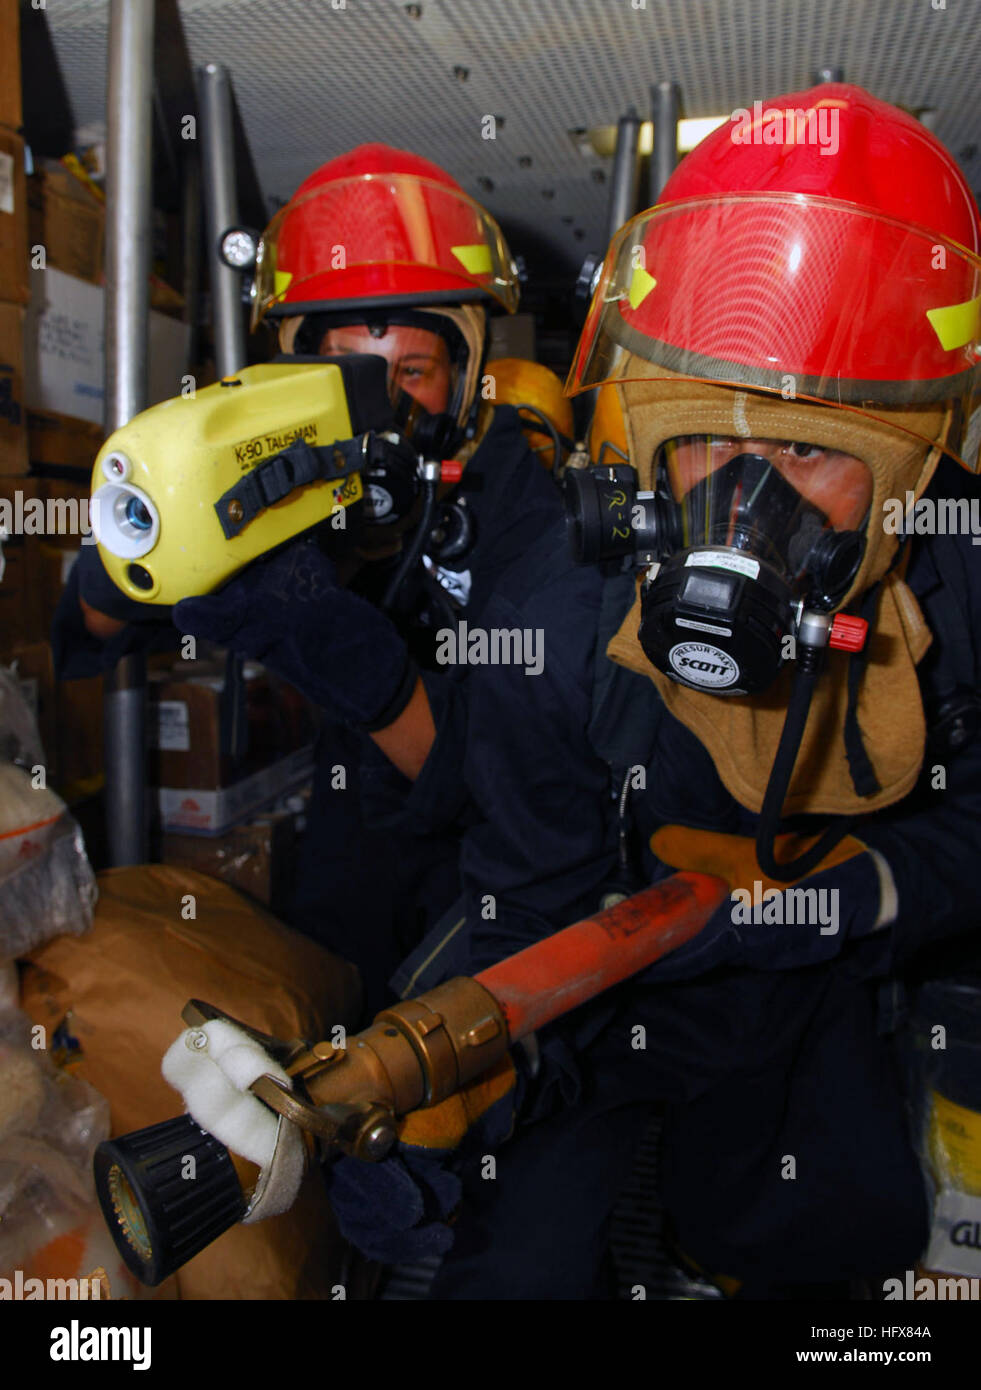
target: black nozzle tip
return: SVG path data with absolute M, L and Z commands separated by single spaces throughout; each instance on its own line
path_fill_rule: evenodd
M 185 1115 L 98 1145 L 93 1161 L 97 1194 L 107 1225 L 128 1268 L 146 1285 L 156 1286 L 243 1217 L 247 1203 L 227 1148 Z

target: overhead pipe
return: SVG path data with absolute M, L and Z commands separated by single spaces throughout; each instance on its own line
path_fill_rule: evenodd
M 653 144 L 649 174 L 649 205 L 654 206 L 678 162 L 678 127 L 681 114 L 681 100 L 679 87 L 671 81 L 660 81 L 651 86 L 651 110 L 653 126 Z
M 641 127 L 641 120 L 632 106 L 627 114 L 621 117 L 618 124 L 608 211 L 607 241 L 611 241 L 615 234 L 637 211 L 640 164 L 639 148 Z
M 126 423 L 147 404 L 151 203 L 154 0 L 111 0 L 107 91 L 105 432 L 109 433 Z M 106 807 L 110 862 L 115 866 L 139 863 L 147 858 L 146 771 L 146 669 L 143 654 L 131 654 L 123 658 L 106 679 L 104 708 Z
M 202 167 L 209 272 L 212 295 L 214 336 L 217 374 L 223 377 L 239 371 L 246 361 L 245 327 L 241 295 L 242 275 L 223 262 L 219 254 L 219 239 L 224 231 L 238 221 L 235 179 L 233 121 L 231 81 L 227 68 L 220 63 L 207 63 L 198 69 L 202 138 Z
M 232 83 L 227 67 L 211 61 L 198 69 L 202 134 L 202 172 L 209 281 L 212 295 L 212 317 L 216 370 L 220 379 L 234 374 L 246 365 L 247 355 L 242 297 L 242 273 L 226 265 L 218 252 L 221 235 L 239 221 L 235 169 L 236 148 Z M 228 650 L 226 657 L 224 692 L 225 721 L 228 732 L 228 751 L 234 756 L 242 750 L 247 736 L 245 721 L 244 657 Z

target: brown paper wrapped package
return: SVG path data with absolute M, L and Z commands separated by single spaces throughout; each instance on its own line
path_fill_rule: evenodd
M 77 1071 L 110 1101 L 114 1136 L 181 1114 L 182 1101 L 160 1075 L 161 1056 L 184 1026 L 179 1013 L 189 998 L 201 998 L 262 1031 L 284 1038 L 329 1036 L 333 1024 L 356 1025 L 360 988 L 354 968 L 288 928 L 228 886 L 197 872 L 170 866 L 156 865 L 109 870 L 99 875 L 99 898 L 93 930 L 81 938 L 57 937 L 22 963 L 22 1008 L 50 1034 L 70 1010 L 70 1030 L 82 1046 Z M 342 1247 L 317 1173 L 309 1175 L 296 1205 L 283 1216 L 251 1226 L 236 1226 L 185 1266 L 176 1276 L 176 1296 L 189 1299 L 327 1299 L 340 1277 Z M 189 894 L 194 897 L 194 919 L 181 917 Z

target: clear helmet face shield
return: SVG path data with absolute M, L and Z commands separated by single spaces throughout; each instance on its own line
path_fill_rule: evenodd
M 770 193 L 709 196 L 659 205 L 628 222 L 613 239 L 599 277 L 566 387 L 569 395 L 606 383 L 651 380 L 663 375 L 762 392 L 852 411 L 935 445 L 934 412 L 940 406 L 952 408 L 954 423 L 944 448 L 970 471 L 978 471 L 981 445 L 981 259 L 976 252 L 926 230 L 833 199 L 802 194 Z
M 646 502 L 654 511 L 658 560 L 650 566 L 642 588 L 641 644 L 652 663 L 677 682 L 714 693 L 732 695 L 757 693 L 771 683 L 787 655 L 785 638 L 793 634 L 804 610 L 829 613 L 848 591 L 863 559 L 873 488 L 872 474 L 865 463 L 853 456 L 804 442 L 699 435 L 677 437 L 660 446 L 654 462 L 655 493 Z
M 514 263 L 500 228 L 488 212 L 457 188 L 409 174 L 366 174 L 325 183 L 290 201 L 275 216 L 260 239 L 253 289 L 253 328 L 268 314 L 277 315 L 368 307 L 396 300 L 421 304 L 495 301 L 508 312 L 514 312 L 518 302 L 518 281 Z

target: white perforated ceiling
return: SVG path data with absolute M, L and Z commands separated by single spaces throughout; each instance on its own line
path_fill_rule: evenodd
M 688 116 L 723 114 L 761 97 L 808 87 L 818 66 L 839 64 L 848 78 L 903 106 L 937 108 L 932 127 L 962 161 L 975 189 L 981 188 L 981 123 L 975 106 L 981 55 L 981 0 L 909 0 L 522 0 L 319 0 L 180 0 L 186 37 L 194 64 L 218 59 L 230 68 L 262 189 L 273 207 L 321 162 L 363 140 L 378 140 L 415 149 L 442 164 L 504 221 L 517 251 L 523 240 L 547 243 L 560 263 L 577 265 L 586 249 L 603 247 L 608 186 L 592 177 L 601 160 L 585 161 L 567 132 L 612 122 L 632 103 L 647 116 L 650 83 L 669 77 L 680 84 Z M 104 120 L 108 0 L 48 0 L 47 16 L 78 126 Z M 501 116 L 495 140 L 482 139 L 483 116 Z

